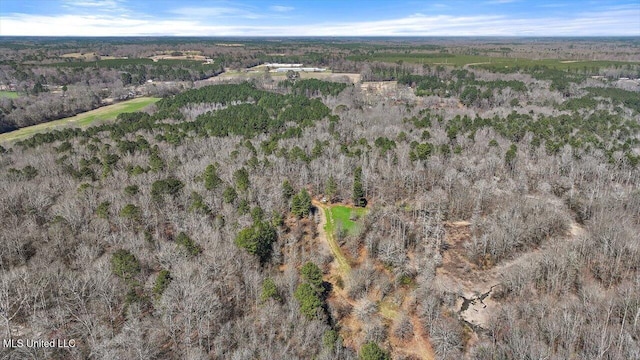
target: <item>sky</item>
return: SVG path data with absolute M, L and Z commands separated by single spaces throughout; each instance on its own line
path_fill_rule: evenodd
M 166 0 L 0 0 L 0 36 L 534 36 L 640 36 L 640 0 L 595 1 L 581 0 L 532 1 L 528 0 L 487 0 L 465 1 L 450 0 L 430 1 L 400 0 L 309 0 L 305 1 L 271 0 L 254 1 Z

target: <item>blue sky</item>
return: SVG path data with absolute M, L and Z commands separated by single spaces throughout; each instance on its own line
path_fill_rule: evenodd
M 460 1 L 454 0 L 426 1 L 405 0 L 389 1 L 376 0 L 254 1 L 166 0 L 0 0 L 0 35 L 97 36 L 151 36 L 162 35 L 185 36 L 616 36 L 620 35 L 640 36 L 640 0 L 594 1 L 559 0 L 555 1 L 499 0 Z

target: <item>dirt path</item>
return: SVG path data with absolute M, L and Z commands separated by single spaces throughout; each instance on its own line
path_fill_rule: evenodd
M 328 300 L 332 305 L 342 306 L 347 305 L 352 308 L 356 306 L 358 302 L 351 298 L 343 287 L 343 282 L 348 279 L 351 265 L 339 246 L 332 231 L 327 230 L 335 228 L 330 206 L 313 199 L 312 204 L 320 210 L 317 235 L 319 240 L 331 253 L 334 259 L 331 264 L 329 273 L 325 275 L 325 281 L 331 283 L 333 289 Z M 410 316 L 410 320 L 414 329 L 414 335 L 411 339 L 403 341 L 391 335 L 390 341 L 393 351 L 392 356 L 409 356 L 416 359 L 429 360 L 435 359 L 435 355 L 431 346 L 428 335 L 424 331 L 412 305 L 414 300 L 404 296 L 399 307 Z M 358 339 L 364 326 L 361 320 L 352 313 L 340 319 L 341 332 L 345 345 L 354 348 L 358 346 Z M 385 319 L 391 323 L 396 319 L 397 309 L 385 308 L 381 302 L 378 312 Z M 362 251 L 359 260 L 355 260 L 355 264 L 366 259 L 366 252 Z M 406 295 L 407 289 L 399 289 Z
M 474 63 L 470 63 L 465 65 L 464 66 L 463 68 L 467 69 L 472 66 L 478 65 L 491 64 L 491 62 L 478 62 Z
M 313 199 L 311 204 L 322 210 L 321 219 L 319 225 L 319 229 L 318 233 L 321 240 L 326 244 L 327 244 L 331 253 L 338 264 L 340 275 L 347 275 L 351 269 L 348 261 L 338 244 L 333 233 L 327 230 L 328 222 L 331 224 L 331 228 L 334 228 L 334 221 L 330 211 L 329 207 L 314 199 Z

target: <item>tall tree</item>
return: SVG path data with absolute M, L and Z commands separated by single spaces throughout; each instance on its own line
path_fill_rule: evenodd
M 250 183 L 248 171 L 244 168 L 244 167 L 234 172 L 233 177 L 235 182 L 238 189 L 243 192 L 248 190 Z
M 300 218 L 309 216 L 311 207 L 312 206 L 311 202 L 311 198 L 307 190 L 303 188 L 299 193 L 294 196 L 292 200 L 291 209 L 292 213 Z
M 362 182 L 362 169 L 361 167 L 357 167 L 354 172 L 353 195 L 353 200 L 354 204 L 359 206 L 361 200 L 364 196 L 364 190 Z
M 327 197 L 328 197 L 331 202 L 337 193 L 337 184 L 332 174 L 327 181 L 325 185 L 325 193 Z
M 250 254 L 258 256 L 262 264 L 268 261 L 272 251 L 272 243 L 277 240 L 277 233 L 274 227 L 267 222 L 257 221 L 252 226 L 244 229 L 239 232 L 234 241 L 236 245 L 247 250 Z
M 282 184 L 282 194 L 285 199 L 288 200 L 293 196 L 294 192 L 294 190 L 292 186 L 288 180 L 284 180 L 284 181 Z
M 220 185 L 222 181 L 217 174 L 216 166 L 212 165 L 208 165 L 205 170 L 203 175 L 204 181 L 204 185 L 207 190 L 213 190 L 215 189 Z

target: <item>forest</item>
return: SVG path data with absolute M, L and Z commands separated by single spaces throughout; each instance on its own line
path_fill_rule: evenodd
M 0 330 L 2 339 L 75 339 L 75 348 L 0 348 L 0 358 L 89 359 L 640 359 L 640 62 L 640 43 L 635 39 L 284 39 L 275 43 L 258 39 L 146 38 L 5 38 L 0 41 L 0 84 L 17 96 L 0 98 L 0 129 L 4 133 L 132 98 L 151 95 L 162 99 L 137 112 L 123 112 L 108 121 L 89 126 L 58 126 L 20 140 L 0 142 Z M 263 68 L 269 61 L 330 68 L 326 73 L 279 73 Z M 475 57 L 492 58 L 500 65 L 519 57 L 519 67 L 479 63 Z M 559 61 L 597 59 L 593 67 Z M 207 57 L 209 63 L 182 55 Z

